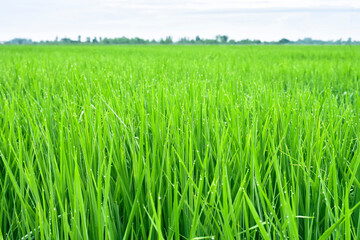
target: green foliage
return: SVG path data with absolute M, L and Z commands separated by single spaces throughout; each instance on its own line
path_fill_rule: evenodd
M 220 43 L 224 43 L 223 44 L 227 42 L 228 38 L 228 36 L 224 35 L 217 35 L 216 37 L 216 41 Z
M 188 45 L 192 44 L 203 45 L 213 45 L 217 44 L 226 45 L 226 44 L 233 45 L 260 45 L 258 44 L 269 45 L 289 44 L 298 45 L 359 45 L 360 41 L 352 41 L 350 37 L 347 41 L 340 39 L 336 41 L 330 40 L 331 41 L 315 40 L 308 38 L 300 39 L 296 41 L 291 41 L 285 38 L 278 41 L 262 42 L 259 40 L 244 39 L 237 41 L 233 39 L 229 40 L 228 36 L 224 35 L 218 35 L 213 39 L 201 39 L 198 35 L 193 39 L 188 38 L 184 37 L 177 41 L 173 41 L 172 36 L 167 36 L 164 40 L 163 38 L 158 41 L 154 39 L 150 41 L 151 40 L 143 39 L 138 37 L 132 38 L 123 37 L 119 38 L 105 38 L 99 37 L 99 42 L 95 36 L 91 42 L 90 37 L 87 37 L 85 42 L 81 42 L 81 36 L 78 36 L 77 41 L 73 40 L 69 38 L 63 38 L 59 43 L 57 38 L 53 41 L 46 41 L 34 42 L 30 39 L 21 39 L 17 38 L 10 41 L 5 42 L 5 44 L 18 45 L 43 44 L 49 45 L 54 44 L 58 45 L 60 44 L 64 45 L 87 44 L 119 45 L 135 45 L 158 44 L 175 44 Z
M 173 37 L 170 36 L 166 37 L 166 39 L 162 39 L 160 40 L 160 44 L 172 44 L 173 43 L 172 38 Z
M 281 44 L 287 44 L 291 43 L 291 41 L 287 39 L 283 38 L 281 40 L 280 39 L 278 43 Z
M 359 147 L 360 119 L 360 48 L 344 46 L 322 47 L 296 46 L 0 46 L 0 239 L 320 239 L 358 239 L 360 224 L 359 204 L 360 200 L 360 151 Z

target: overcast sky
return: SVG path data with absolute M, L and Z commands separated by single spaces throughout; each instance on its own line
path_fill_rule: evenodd
M 257 1 L 243 0 L 146 0 L 27 0 L 1 0 L 0 15 L 0 41 L 8 40 L 17 37 L 31 38 L 35 40 L 54 40 L 57 35 L 59 38 L 68 37 L 75 39 L 81 34 L 83 41 L 87 36 L 118 37 L 124 36 L 131 37 L 137 36 L 148 39 L 157 39 L 171 35 L 175 40 L 183 36 L 193 38 L 197 35 L 208 38 L 213 38 L 218 34 L 224 34 L 235 40 L 247 38 L 265 40 L 278 40 L 283 37 L 293 40 L 306 37 L 325 40 L 349 39 L 360 40 L 360 0 L 261 0 Z

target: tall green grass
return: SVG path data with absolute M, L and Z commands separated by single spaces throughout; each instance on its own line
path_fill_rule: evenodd
M 320 239 L 356 239 L 360 237 L 360 151 L 359 147 L 360 125 L 360 47 L 340 46 L 246 46 L 75 46 L 0 46 L 0 239 Z

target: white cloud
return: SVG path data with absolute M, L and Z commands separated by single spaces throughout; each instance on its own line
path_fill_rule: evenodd
M 96 36 L 111 37 L 122 36 L 152 38 L 158 38 L 171 35 L 177 38 L 184 36 L 193 37 L 197 35 L 205 37 L 213 37 L 217 34 L 227 34 L 234 39 L 249 38 L 257 38 L 263 40 L 276 40 L 284 37 L 295 39 L 309 36 L 314 38 L 329 39 L 345 38 L 350 37 L 360 40 L 360 1 L 350 0 L 303 0 L 261 0 L 257 1 L 241 0 L 225 0 L 221 1 L 211 0 L 174 0 L 170 1 L 160 0 L 66 0 L 60 1 L 34 0 L 30 1 L 20 0 L 7 0 L 0 9 L 0 40 L 6 40 L 15 37 L 29 37 L 36 40 L 43 39 L 53 39 L 57 36 L 62 37 L 66 36 L 76 38 L 79 34 L 83 36 Z

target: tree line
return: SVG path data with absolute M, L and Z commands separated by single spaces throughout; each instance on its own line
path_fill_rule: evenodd
M 360 44 L 360 41 L 354 41 L 350 38 L 346 40 L 339 39 L 334 41 L 334 40 L 325 41 L 323 40 L 317 40 L 310 38 L 306 38 L 293 41 L 283 38 L 278 41 L 263 41 L 251 39 L 247 39 L 237 40 L 231 39 L 226 35 L 218 35 L 213 39 L 199 38 L 201 37 L 197 36 L 193 39 L 184 37 L 176 41 L 175 42 L 171 36 L 158 40 L 152 39 L 153 40 L 143 39 L 138 37 L 130 38 L 124 37 L 116 38 L 112 38 L 92 37 L 94 38 L 87 37 L 83 42 L 80 35 L 77 40 L 73 40 L 69 38 L 64 38 L 58 39 L 58 37 L 53 41 L 40 41 L 36 42 L 29 39 L 16 38 L 14 39 L 3 43 L 6 44 L 16 44 L 20 45 L 25 44 L 84 44 L 92 44 L 115 45 L 125 45 L 166 44 L 200 45 L 203 44 L 208 45 L 215 44 L 244 45 L 258 45 L 262 44 L 265 45 L 269 44 L 274 45 L 286 44 L 315 45 L 339 45 Z

